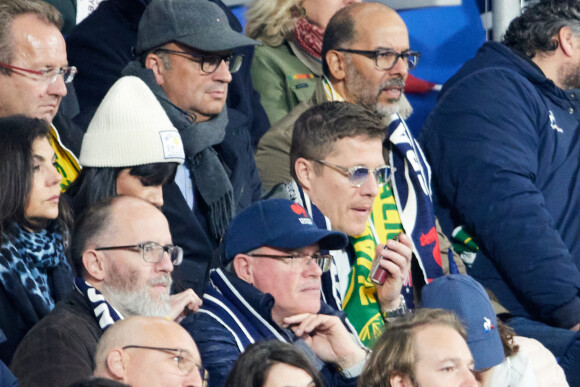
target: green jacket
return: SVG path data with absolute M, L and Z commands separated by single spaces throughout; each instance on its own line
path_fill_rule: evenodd
M 312 96 L 317 80 L 322 74 L 322 64 L 296 47 L 293 43 L 286 41 L 282 45 L 275 47 L 264 45 L 256 47 L 251 67 L 251 75 L 254 89 L 261 95 L 261 103 L 265 110 L 271 123 L 275 123 L 282 118 L 301 102 L 306 100 Z
M 300 115 L 310 108 L 327 101 L 322 79 L 315 82 L 314 93 L 310 99 L 307 99 L 299 104 L 280 120 L 277 122 L 264 134 L 259 143 L 256 151 L 255 158 L 264 191 L 270 190 L 274 185 L 291 181 L 290 168 L 290 159 L 289 155 L 291 146 L 294 124 Z

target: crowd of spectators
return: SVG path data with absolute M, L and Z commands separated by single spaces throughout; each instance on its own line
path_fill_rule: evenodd
M 417 140 L 404 122 L 414 111 L 405 96 L 405 83 L 422 55 L 411 47 L 406 24 L 396 11 L 381 3 L 346 0 L 253 0 L 248 8 L 246 32 L 222 0 L 1 0 L 0 15 L 0 387 L 26 386 L 304 386 L 580 386 L 580 224 L 578 198 L 580 194 L 580 4 L 573 0 L 542 0 L 527 7 L 511 23 L 501 42 L 488 42 L 446 83 Z

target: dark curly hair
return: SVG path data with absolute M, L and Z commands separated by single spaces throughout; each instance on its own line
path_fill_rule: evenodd
M 576 0 L 544 0 L 526 7 L 521 15 L 513 20 L 510 24 L 503 39 L 504 44 L 514 50 L 532 58 L 539 52 L 547 52 L 554 51 L 558 46 L 558 41 L 553 38 L 563 26 L 569 26 L 576 36 L 580 37 L 580 2 Z

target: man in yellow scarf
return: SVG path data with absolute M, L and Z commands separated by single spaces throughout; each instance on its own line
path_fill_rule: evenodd
M 58 111 L 62 99 L 67 93 L 66 83 L 70 83 L 76 73 L 76 68 L 68 65 L 65 42 L 60 30 L 62 26 L 62 16 L 54 7 L 40 0 L 5 0 L 0 3 L 0 46 L 0 117 L 20 114 L 44 120 L 51 124 L 50 142 L 56 154 L 57 167 L 63 178 L 61 185 L 63 192 L 76 177 L 80 169 L 77 159 L 70 149 L 62 143 L 61 136 L 52 122 Z M 72 136 L 67 133 L 67 140 Z
M 345 310 L 350 321 L 359 333 L 360 340 L 370 346 L 383 330 L 384 322 L 405 312 L 406 307 L 412 308 L 415 300 L 415 290 L 447 271 L 448 251 L 438 231 L 431 199 L 431 171 L 418 144 L 404 122 L 411 109 L 403 94 L 404 82 L 410 70 L 416 65 L 420 54 L 411 49 L 405 24 L 395 11 L 379 3 L 361 3 L 348 6 L 337 12 L 328 24 L 323 43 L 325 77 L 319 84 L 319 90 L 309 102 L 298 106 L 262 138 L 256 159 L 271 170 L 277 169 L 275 164 L 284 164 L 294 179 L 288 186 L 289 196 L 303 204 L 320 227 L 342 231 L 351 237 L 351 245 L 344 251 L 335 253 L 336 274 L 325 280 L 323 275 L 323 284 L 333 283 L 323 290 L 328 304 Z M 368 277 L 378 244 L 393 250 L 409 247 L 414 254 L 412 275 L 402 274 L 402 283 L 393 284 L 393 293 L 375 285 Z M 326 101 L 346 101 L 368 110 L 367 119 L 357 118 L 350 124 L 353 130 L 337 135 L 338 128 L 347 125 L 343 112 L 321 113 L 317 119 L 299 116 L 313 106 L 319 107 Z M 369 176 L 371 168 L 376 175 L 379 164 L 386 165 L 391 169 L 389 178 L 379 182 L 379 175 L 355 186 L 349 180 L 354 167 L 365 167 Z M 359 141 L 359 134 L 369 130 L 362 122 L 370 126 L 379 125 L 382 137 L 370 141 Z M 378 124 L 369 124 L 371 112 L 380 117 Z M 324 126 L 328 128 L 331 137 L 321 141 Z M 389 240 L 402 233 L 401 243 Z M 393 271 L 400 271 L 404 265 L 397 268 L 387 262 Z M 299 121 L 305 129 L 297 133 Z M 394 274 L 387 281 L 398 280 Z M 290 155 L 282 156 L 286 148 Z M 279 176 L 281 169 L 271 174 Z M 342 180 L 330 182 L 330 177 Z M 301 168 L 309 173 L 302 174 Z

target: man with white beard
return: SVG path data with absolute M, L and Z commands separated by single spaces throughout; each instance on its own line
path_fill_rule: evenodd
M 159 316 L 179 321 L 191 310 L 196 312 L 202 302 L 191 289 L 175 295 L 170 295 L 172 269 L 181 262 L 183 253 L 180 247 L 173 245 L 167 221 L 159 209 L 147 202 L 133 197 L 121 196 L 105 200 L 88 209 L 78 222 L 72 240 L 71 252 L 77 273 L 83 277 L 75 279 L 75 287 L 67 299 L 56 306 L 54 310 L 35 326 L 24 339 L 14 355 L 12 369 L 22 386 L 65 386 L 92 375 L 97 343 L 104 330 L 119 320 L 133 315 Z

